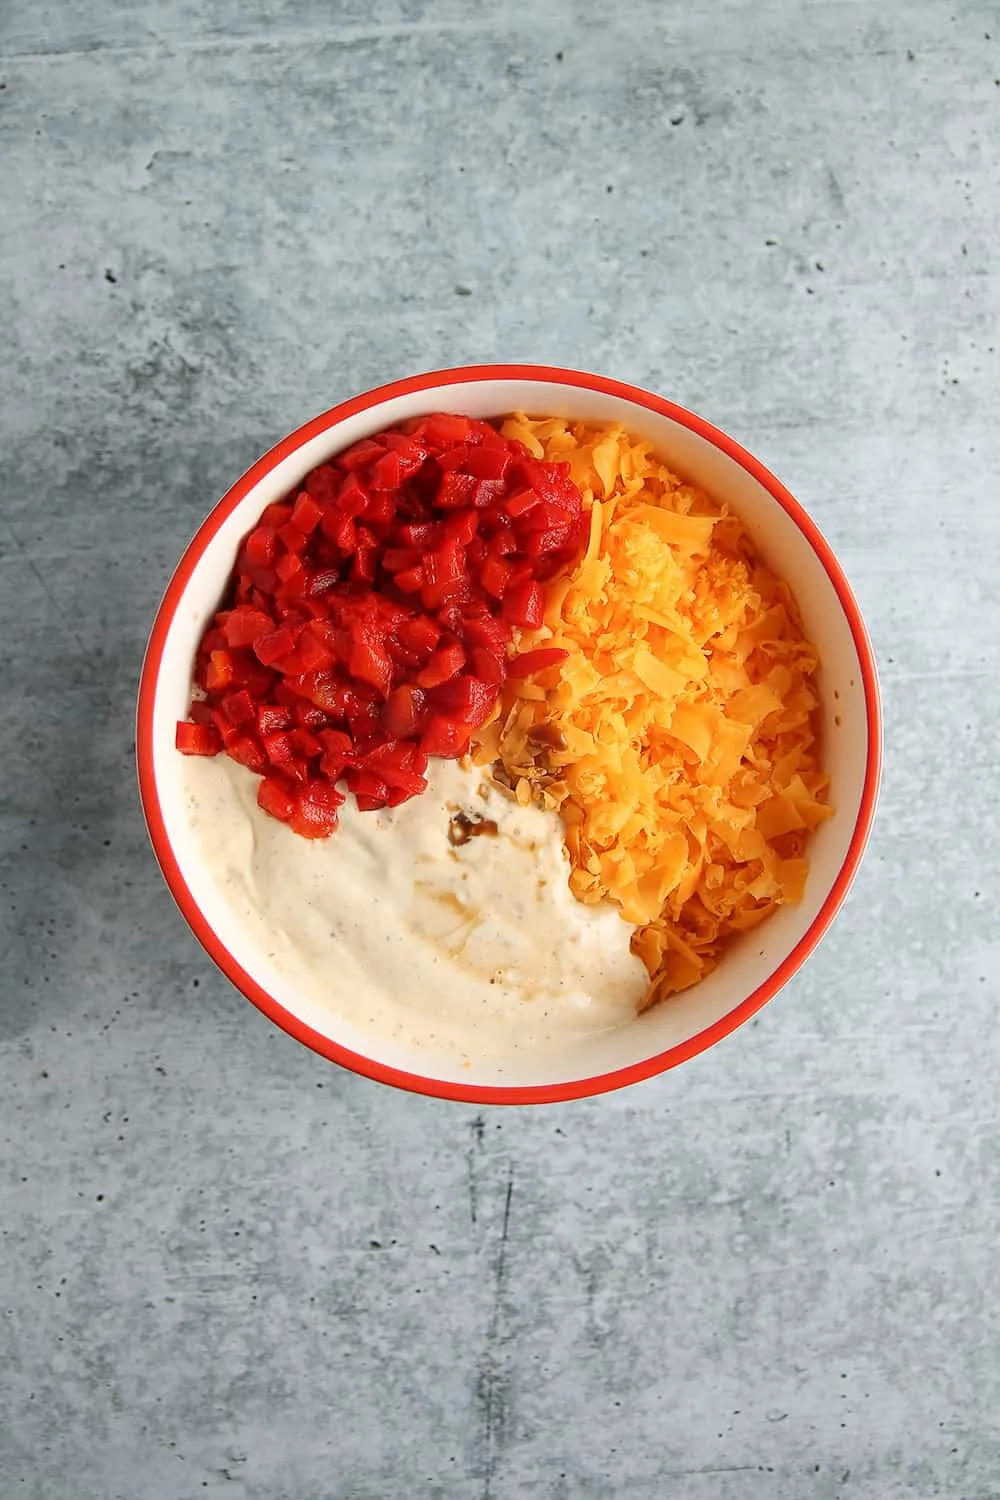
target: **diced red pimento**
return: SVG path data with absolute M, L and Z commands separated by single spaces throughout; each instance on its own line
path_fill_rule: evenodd
M 514 631 L 543 624 L 546 584 L 578 559 L 589 537 L 589 522 L 567 464 L 539 462 L 485 421 L 442 412 L 369 437 L 312 472 L 287 500 L 269 505 L 242 544 L 227 596 L 199 645 L 194 679 L 203 694 L 177 728 L 176 747 L 186 754 L 211 756 L 223 751 L 259 775 L 258 805 L 306 838 L 324 838 L 336 829 L 345 784 L 363 811 L 397 805 L 425 789 L 428 756 L 459 757 L 494 712 L 505 677 L 524 678 L 557 666 L 567 657 L 564 649 L 544 646 L 509 657 Z
M 182 721 L 177 724 L 175 740 L 176 748 L 184 754 L 211 757 L 216 755 L 223 746 L 218 730 L 213 725 Z
M 507 664 L 507 675 L 512 678 L 519 679 L 534 675 L 566 660 L 569 654 L 565 648 L 550 647 L 532 650 L 513 657 Z

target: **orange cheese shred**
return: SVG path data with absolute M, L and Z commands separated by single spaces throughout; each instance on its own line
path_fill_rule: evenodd
M 713 968 L 726 941 L 760 923 L 783 903 L 801 900 L 807 875 L 805 848 L 809 833 L 831 814 L 817 741 L 817 653 L 806 640 L 792 593 L 760 560 L 739 520 L 673 472 L 626 430 L 515 415 L 502 428 L 540 458 L 568 463 L 590 515 L 589 541 L 574 573 L 549 586 L 543 626 L 519 633 L 518 650 L 555 645 L 570 653 L 564 663 L 532 679 L 507 680 L 498 715 L 480 735 L 475 757 L 514 790 L 562 813 L 574 895 L 587 904 L 612 900 L 635 929 L 631 944 L 651 975 L 644 1007 L 698 981 Z

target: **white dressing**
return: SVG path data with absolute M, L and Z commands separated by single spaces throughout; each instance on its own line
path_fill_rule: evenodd
M 631 1021 L 647 984 L 646 970 L 628 949 L 632 930 L 613 907 L 585 907 L 571 894 L 559 815 L 514 803 L 479 772 L 447 760 L 431 760 L 426 792 L 395 809 L 359 814 L 350 796 L 341 811 L 341 826 L 328 840 L 306 841 L 256 807 L 257 777 L 225 756 L 212 759 L 186 758 L 182 768 L 187 812 L 194 848 L 245 935 L 300 992 L 357 1028 L 409 1045 L 483 1059 L 563 1047 L 573 1039 Z M 448 838 L 463 835 L 459 813 L 486 830 L 456 845 Z

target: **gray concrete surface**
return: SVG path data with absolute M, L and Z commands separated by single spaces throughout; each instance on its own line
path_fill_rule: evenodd
M 391 0 L 179 0 L 5 0 L 0 10 L 0 628 L 4 687 L 0 726 L 0 1496 L 53 1500 L 381 1500 L 386 1497 L 684 1500 L 983 1500 L 1000 1495 L 1000 1273 L 997 1268 L 998 731 L 1000 14 L 972 0 L 662 3 L 652 0 Z M 676 1073 L 612 1098 L 531 1112 L 477 1111 L 400 1095 L 334 1070 L 277 1032 L 215 974 L 176 914 L 148 851 L 133 786 L 131 712 L 144 635 L 175 556 L 214 498 L 272 439 L 342 396 L 418 368 L 498 357 L 579 364 L 649 385 L 703 411 L 760 453 L 808 504 L 842 555 L 870 620 L 884 675 L 888 757 L 881 822 L 856 889 L 821 953 L 753 1025 Z

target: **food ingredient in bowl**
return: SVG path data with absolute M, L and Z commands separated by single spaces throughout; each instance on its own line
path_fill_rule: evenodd
M 201 694 L 177 728 L 176 747 L 186 754 L 211 756 L 221 751 L 260 776 L 259 807 L 307 838 L 325 838 L 336 828 L 346 786 L 362 811 L 395 805 L 425 790 L 428 757 L 456 757 L 467 751 L 471 734 L 494 714 L 514 629 L 542 623 L 545 585 L 581 552 L 585 533 L 580 494 L 564 465 L 541 463 L 486 422 L 441 413 L 365 439 L 314 470 L 286 501 L 269 505 L 241 547 L 223 604 L 201 641 L 194 676 Z M 565 654 L 550 651 L 516 667 L 525 675 Z
M 226 750 L 223 767 L 240 793 L 230 812 L 257 786 L 253 821 L 288 823 L 265 842 L 280 870 L 301 855 L 305 840 L 324 841 L 348 814 L 356 836 L 358 816 L 422 802 L 443 774 L 439 765 L 473 752 L 492 784 L 485 795 L 543 823 L 567 854 L 562 881 L 582 908 L 613 916 L 619 956 L 631 947 L 649 973 L 639 1009 L 696 982 L 713 967 L 725 943 L 803 894 L 807 835 L 830 814 L 816 731 L 816 652 L 805 638 L 792 591 L 763 564 L 741 522 L 623 430 L 516 415 L 502 425 L 439 413 L 365 439 L 311 472 L 286 501 L 268 506 L 241 546 L 226 597 L 199 645 L 190 720 L 177 725 L 177 748 L 203 764 Z M 475 845 L 476 859 L 505 865 L 509 822 L 477 805 L 454 806 L 442 827 L 448 859 Z M 407 868 L 407 852 L 393 841 L 418 827 L 401 815 L 376 838 L 394 871 Z M 260 907 L 283 901 L 253 845 Z M 437 817 L 433 796 L 421 812 Z
M 517 416 L 504 423 L 504 434 L 524 444 L 541 461 L 566 462 L 582 494 L 589 539 L 581 563 L 549 588 L 542 627 L 521 635 L 520 648 L 530 654 L 558 650 L 569 653 L 557 671 L 505 683 L 500 715 L 477 734 L 477 759 L 501 763 L 503 779 L 519 794 L 561 811 L 573 867 L 571 888 L 583 902 L 617 901 L 624 917 L 640 926 L 633 943 L 652 975 L 646 1004 L 698 981 L 714 965 L 724 941 L 760 923 L 782 903 L 800 899 L 807 874 L 807 835 L 831 813 L 816 737 L 818 655 L 805 638 L 793 593 L 763 564 L 741 522 L 697 488 L 682 481 L 640 441 L 616 426 L 605 428 Z
M 628 930 L 614 907 L 588 907 L 575 900 L 568 886 L 569 865 L 558 816 L 532 806 L 521 808 L 476 770 L 448 758 L 429 762 L 427 791 L 397 807 L 362 813 L 349 798 L 342 810 L 340 827 L 330 840 L 305 840 L 258 809 L 255 775 L 226 756 L 181 761 L 188 859 L 198 869 L 201 895 L 234 952 L 258 954 L 256 974 L 272 994 L 294 994 L 296 1010 L 320 1026 L 332 1011 L 352 1032 L 340 1032 L 345 1045 L 368 1048 L 371 1036 L 403 1048 L 430 1049 L 457 1059 L 532 1055 L 569 1046 L 575 1039 L 622 1025 L 632 1017 L 646 987 L 646 969 L 629 950 Z M 451 836 L 458 819 L 485 832 L 459 841 Z

